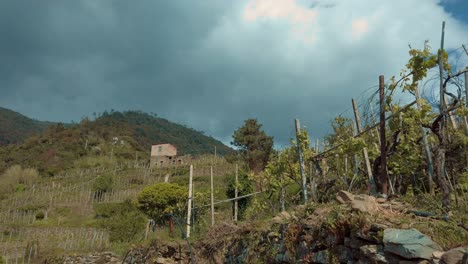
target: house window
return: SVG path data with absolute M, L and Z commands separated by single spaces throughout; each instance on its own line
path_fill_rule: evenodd
M 162 146 L 159 146 L 158 149 L 159 152 L 162 152 Z

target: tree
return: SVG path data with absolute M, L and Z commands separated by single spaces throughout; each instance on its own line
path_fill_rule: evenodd
M 137 198 L 137 207 L 144 213 L 153 219 L 162 222 L 164 218 L 164 215 L 170 213 L 174 214 L 183 212 L 185 206 L 185 202 L 187 195 L 187 190 L 183 187 L 176 184 L 168 183 L 158 183 L 144 188 Z
M 101 201 L 104 193 L 111 191 L 113 189 L 114 181 L 112 175 L 108 174 L 100 176 L 93 183 L 94 198 L 99 201 Z
M 263 170 L 268 162 L 269 157 L 273 150 L 273 137 L 268 136 L 263 130 L 261 130 L 262 125 L 258 123 L 257 119 L 248 119 L 244 121 L 244 125 L 234 132 L 233 137 L 233 141 L 231 144 L 239 148 L 239 151 L 251 170 L 256 174 Z

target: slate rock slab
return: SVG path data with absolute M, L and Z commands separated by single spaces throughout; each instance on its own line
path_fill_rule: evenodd
M 437 251 L 441 251 L 442 249 L 438 244 L 433 241 L 427 236 L 415 229 L 385 229 L 383 238 L 384 248 L 386 252 L 392 253 L 407 259 L 431 259 L 433 252 Z

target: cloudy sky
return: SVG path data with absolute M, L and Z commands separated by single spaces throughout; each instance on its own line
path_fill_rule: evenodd
M 350 115 L 350 98 L 362 99 L 371 95 L 378 83 L 378 75 L 398 75 L 408 58 L 408 44 L 421 48 L 427 38 L 436 50 L 440 42 L 441 21 L 447 21 L 445 47 L 452 51 L 458 62 L 468 62 L 460 48 L 462 44 L 468 44 L 468 0 L 190 0 L 110 0 L 106 1 L 88 0 L 1 0 L 0 8 L 0 105 L 37 119 L 68 122 L 106 110 L 140 110 L 157 113 L 161 117 L 193 127 L 228 143 L 234 130 L 248 118 L 258 118 L 267 133 L 274 136 L 278 145 L 284 144 L 293 134 L 293 119 L 297 117 L 306 126 L 313 138 L 322 136 L 329 131 L 329 120 L 339 114 Z

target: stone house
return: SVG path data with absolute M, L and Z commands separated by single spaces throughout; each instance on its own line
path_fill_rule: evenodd
M 177 156 L 177 149 L 174 145 L 170 144 L 158 144 L 156 145 L 152 145 L 151 152 L 151 161 L 150 163 L 151 167 L 163 167 L 181 165 L 189 163 L 191 160 L 191 156 L 189 155 Z

